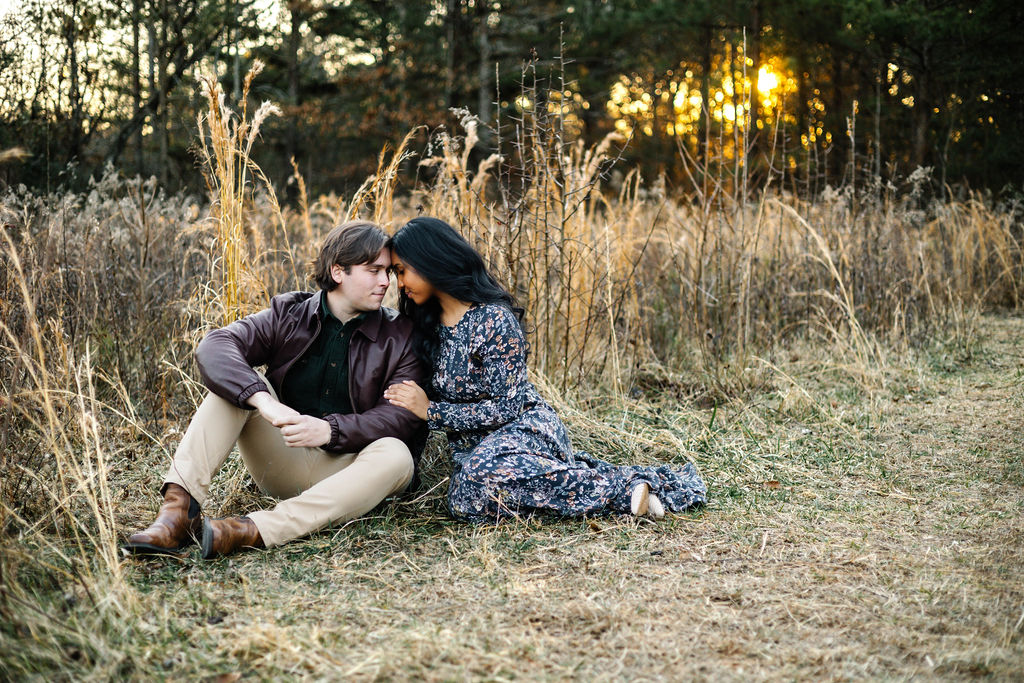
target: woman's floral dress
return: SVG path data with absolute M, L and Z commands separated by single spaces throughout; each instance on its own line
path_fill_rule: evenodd
M 629 512 L 632 488 L 646 481 L 668 511 L 682 511 L 706 502 L 706 487 L 692 463 L 681 466 L 616 466 L 572 449 L 565 426 L 527 378 L 525 337 L 512 311 L 501 305 L 475 304 L 454 327 L 440 326 L 440 347 L 431 384 L 428 426 L 445 431 L 453 448 L 454 469 L 450 481 L 448 503 L 452 516 L 476 522 L 493 521 L 502 517 L 546 511 L 565 516 L 578 516 Z

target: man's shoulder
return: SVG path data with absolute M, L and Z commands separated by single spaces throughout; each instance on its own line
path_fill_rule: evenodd
M 315 314 L 319 307 L 319 292 L 292 291 L 272 296 L 269 308 L 275 319 L 306 319 Z
M 272 296 L 270 308 L 286 308 L 307 302 L 310 298 L 316 296 L 317 292 L 301 291 L 291 291 Z
M 413 322 L 409 317 L 390 307 L 382 306 L 380 310 L 381 314 L 382 325 L 386 326 L 396 331 L 407 333 L 411 333 L 413 326 Z

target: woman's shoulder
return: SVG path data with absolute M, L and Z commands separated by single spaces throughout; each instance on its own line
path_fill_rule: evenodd
M 519 329 L 519 320 L 515 313 L 506 305 L 498 303 L 479 303 L 474 305 L 469 311 L 474 314 L 478 322 L 490 322 L 502 325 L 511 325 Z
M 507 306 L 502 304 L 486 303 L 475 304 L 466 314 L 472 317 L 472 326 L 475 336 L 487 337 L 502 336 L 521 336 L 522 332 L 517 315 Z
M 469 310 L 475 311 L 486 317 L 503 317 L 510 316 L 514 319 L 515 315 L 509 306 L 503 303 L 474 303 Z

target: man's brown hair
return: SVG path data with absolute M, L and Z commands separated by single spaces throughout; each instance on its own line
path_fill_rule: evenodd
M 331 291 L 338 285 L 331 275 L 331 267 L 336 264 L 341 266 L 347 274 L 353 265 L 365 264 L 374 261 L 384 247 L 388 237 L 378 225 L 369 221 L 352 220 L 333 228 L 323 241 L 319 254 L 312 265 L 312 276 L 321 289 Z

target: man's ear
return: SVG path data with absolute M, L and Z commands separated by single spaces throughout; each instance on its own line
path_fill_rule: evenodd
M 334 282 L 340 285 L 345 274 L 344 268 L 337 264 L 331 266 L 330 272 Z

